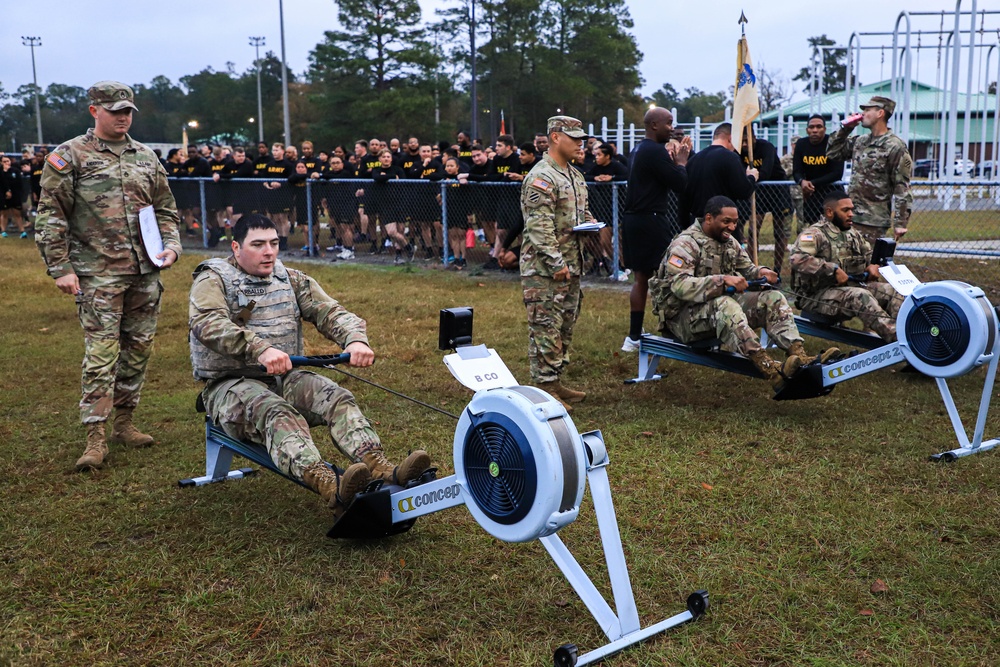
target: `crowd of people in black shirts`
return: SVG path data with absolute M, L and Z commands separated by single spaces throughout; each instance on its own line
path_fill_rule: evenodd
M 188 145 L 186 154 L 174 148 L 163 159 L 187 235 L 200 235 L 201 187 L 185 178 L 213 179 L 203 191 L 210 247 L 228 236 L 228 229 L 243 213 L 266 213 L 277 225 L 282 250 L 287 249 L 296 226 L 304 227 L 312 205 L 313 238 L 305 240 L 304 251 L 343 260 L 354 258 L 357 244 L 366 244 L 369 253 L 394 252 L 397 264 L 418 258 L 441 259 L 446 245 L 453 267 L 466 267 L 470 253 L 481 247 L 485 269 L 500 269 L 497 258 L 516 241 L 522 228 L 519 187 L 469 187 L 519 183 L 547 150 L 547 136 L 539 133 L 533 141 L 517 145 L 511 135 L 500 135 L 493 146 L 485 146 L 459 131 L 454 143 L 427 144 L 412 136 L 406 141 L 357 140 L 351 151 L 339 144 L 330 151 L 318 150 L 307 140 L 298 147 L 260 142 L 252 156 L 242 147 Z M 626 180 L 627 162 L 614 145 L 591 138 L 582 148 L 573 165 L 595 184 Z M 594 272 L 613 273 L 611 227 L 593 239 Z M 611 197 L 609 188 L 592 188 L 592 207 L 610 217 Z M 447 224 L 447 239 L 443 238 L 443 219 Z
M 46 151 L 35 153 L 26 150 L 18 159 L 16 155 L 0 154 L 0 237 L 6 238 L 12 234 L 16 234 L 23 239 L 28 239 L 32 224 L 33 216 L 41 191 L 40 182 Z
M 201 207 L 204 202 L 210 247 L 218 245 L 241 214 L 263 212 L 276 221 L 283 250 L 297 227 L 304 228 L 312 205 L 313 239 L 302 235 L 305 251 L 335 259 L 353 259 L 358 243 L 373 253 L 395 252 L 396 262 L 442 258 L 446 246 L 453 267 L 464 268 L 471 255 L 479 255 L 486 269 L 500 269 L 497 260 L 517 241 L 522 227 L 518 187 L 478 187 L 484 184 L 519 183 L 548 149 L 546 135 L 536 134 L 533 141 L 516 144 L 511 135 L 501 135 L 492 146 L 473 141 L 467 133 L 458 131 L 455 142 L 423 143 L 417 138 L 357 140 L 351 150 L 342 145 L 319 151 L 307 140 L 298 147 L 260 142 L 255 148 L 189 145 L 185 151 L 171 149 L 162 161 L 170 180 L 187 235 L 200 236 Z M 590 208 L 600 220 L 612 221 L 612 191 L 598 184 L 627 181 L 631 168 L 653 176 L 645 187 L 631 181 L 622 201 L 624 268 L 636 271 L 636 308 L 646 277 L 644 256 L 658 254 L 675 234 L 701 215 L 707 198 L 722 193 L 738 203 L 743 224 L 751 218 L 750 194 L 757 191 L 757 229 L 770 213 L 774 232 L 776 270 L 780 270 L 785 254 L 793 211 L 801 224 L 817 220 L 823 196 L 843 175 L 844 163 L 826 159 L 826 123 L 818 114 L 807 122 L 807 136 L 794 142 L 794 151 L 780 159 L 775 145 L 755 137 L 752 165 L 746 139 L 737 151 L 728 122 L 716 126 L 711 145 L 695 153 L 688 138 L 670 124 L 652 133 L 647 126 L 647 142 L 670 145 L 671 164 L 686 166 L 682 174 L 660 165 L 663 156 L 639 144 L 625 157 L 613 143 L 588 138 L 573 164 L 590 184 Z M 14 234 L 29 238 L 46 150 L 3 156 L 0 162 L 0 231 L 4 237 Z M 611 224 L 588 241 L 591 273 L 614 274 Z M 201 198 L 201 187 L 190 178 L 212 179 Z M 797 185 L 771 185 L 765 182 L 794 180 Z M 745 231 L 742 223 L 735 236 L 743 242 Z M 443 238 L 442 218 L 447 221 L 448 239 Z M 306 182 L 311 182 L 312 198 L 306 196 Z

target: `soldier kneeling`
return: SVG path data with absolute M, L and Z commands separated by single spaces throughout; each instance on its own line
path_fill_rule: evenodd
M 300 368 L 293 369 L 289 355 L 303 355 L 302 319 L 314 324 L 319 332 L 351 354 L 351 366 L 371 366 L 375 356 L 368 344 L 365 321 L 328 296 L 319 284 L 303 272 L 287 268 L 277 259 L 279 239 L 274 222 L 257 214 L 242 216 L 233 228 L 232 257 L 203 260 L 195 270 L 189 305 L 190 349 L 195 378 L 207 383 L 201 393 L 209 415 L 231 436 L 264 445 L 278 469 L 316 491 L 339 518 L 353 499 L 373 478 L 404 486 L 431 467 L 428 453 L 417 449 L 398 467 L 387 460 L 379 438 L 358 407 L 351 392 L 322 375 Z M 327 425 L 334 445 L 353 463 L 341 474 L 326 464 L 311 438 L 310 426 Z
M 672 241 L 654 278 L 649 281 L 655 311 L 659 318 L 661 332 L 671 334 L 683 343 L 716 337 L 721 340 L 724 347 L 747 356 L 771 383 L 776 392 L 803 365 L 810 363 L 817 358 L 807 354 L 795 324 L 793 314 L 783 295 L 777 291 L 747 292 L 748 280 L 763 278 L 770 284 L 778 283 L 778 275 L 769 268 L 756 266 L 734 236 L 738 215 L 735 203 L 727 197 L 717 196 L 707 200 L 704 219 L 698 220 Z M 762 347 L 754 329 L 762 326 L 778 347 L 787 352 L 787 359 L 782 363 L 776 362 Z M 823 362 L 840 352 L 831 347 L 819 356 Z M 731 286 L 734 296 L 726 295 Z
M 878 265 L 869 265 L 872 249 L 867 239 L 853 227 L 854 206 L 848 195 L 842 191 L 833 191 L 824 199 L 823 208 L 825 220 L 809 227 L 798 237 L 791 257 L 792 287 L 796 295 L 796 305 L 801 309 L 839 320 L 846 320 L 857 316 L 867 328 L 875 332 L 886 342 L 896 341 L 895 319 L 904 298 L 887 284 L 878 282 Z

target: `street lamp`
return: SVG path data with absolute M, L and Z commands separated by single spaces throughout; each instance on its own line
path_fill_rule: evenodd
M 35 110 L 37 126 L 37 140 L 38 144 L 43 144 L 42 124 L 40 113 L 40 94 L 37 79 L 34 48 L 42 46 L 41 38 L 33 36 L 22 36 L 22 44 L 31 47 L 33 77 L 35 97 Z
M 191 120 L 182 125 L 182 151 L 186 152 L 189 144 L 188 134 L 187 132 L 188 128 L 196 129 L 199 125 L 198 120 Z
M 262 36 L 250 36 L 250 45 L 255 47 L 256 55 L 255 62 L 257 70 L 257 91 L 258 113 L 257 118 L 260 119 L 259 127 L 259 142 L 264 142 L 263 127 L 262 98 L 261 87 L 261 63 L 259 55 L 259 48 L 265 45 L 265 38 Z
M 281 49 L 282 71 L 283 108 L 284 124 L 284 142 L 286 146 L 291 145 L 289 104 L 287 71 L 285 45 L 283 14 L 283 0 L 279 0 L 279 14 Z
M 471 77 L 471 134 L 474 142 L 478 136 L 478 111 L 477 88 L 477 63 L 475 37 L 476 25 L 475 14 L 476 0 L 471 0 L 470 33 Z

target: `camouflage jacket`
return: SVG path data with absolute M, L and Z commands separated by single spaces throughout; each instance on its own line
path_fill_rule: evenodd
M 579 171 L 568 165 L 564 170 L 546 153 L 524 178 L 521 193 L 521 205 L 525 223 L 520 260 L 521 275 L 550 277 L 567 266 L 572 277 L 581 275 L 583 237 L 571 230 L 576 225 L 595 220 L 589 209 L 587 185 Z
M 871 252 L 871 244 L 855 229 L 841 230 L 830 221 L 823 221 L 807 228 L 799 236 L 794 246 L 790 259 L 792 274 L 792 290 L 803 296 L 811 297 L 821 290 L 837 285 L 834 276 L 836 269 L 840 268 L 848 274 L 862 274 L 870 262 Z
M 234 370 L 210 359 L 207 365 L 197 356 L 208 358 L 205 350 L 240 362 L 248 373 L 255 374 L 258 356 L 273 345 L 288 353 L 301 350 L 301 319 L 313 323 L 322 335 L 343 347 L 355 342 L 368 343 L 365 321 L 347 310 L 328 295 L 316 281 L 303 272 L 287 268 L 278 260 L 271 277 L 261 278 L 246 274 L 231 257 L 227 260 L 213 259 L 204 261 L 196 268 L 189 301 L 189 323 L 192 357 L 196 377 L 203 379 L 218 375 L 215 371 Z M 297 312 L 299 320 L 292 322 L 280 322 L 283 327 L 295 329 L 279 337 L 285 342 L 274 345 L 269 335 L 279 313 Z M 295 303 L 283 304 L 269 296 L 277 294 L 294 299 Z M 259 300 L 265 307 L 248 309 L 249 302 Z M 228 264 L 229 268 L 219 267 L 219 263 Z M 199 366 L 209 366 L 200 373 Z
M 146 206 L 153 206 L 164 247 L 180 255 L 181 250 L 175 201 L 167 182 L 166 172 L 151 149 L 127 136 L 120 156 L 91 130 L 61 145 L 46 158 L 41 178 L 42 191 L 38 207 L 36 241 L 53 279 L 74 273 L 85 276 L 147 274 L 157 269 L 144 252 L 139 229 L 139 211 Z
M 654 313 L 662 320 L 669 320 L 676 316 L 684 306 L 695 303 L 703 303 L 723 295 L 725 290 L 724 276 L 740 275 L 749 280 L 758 278 L 760 267 L 754 265 L 749 256 L 734 237 L 725 242 L 716 241 L 703 232 L 701 221 L 697 221 L 672 240 L 655 275 L 649 281 Z
M 852 173 L 849 189 L 849 194 L 855 207 L 854 222 L 885 229 L 892 226 L 906 228 L 908 224 L 912 202 L 910 183 L 912 172 L 912 159 L 904 142 L 890 130 L 877 137 L 870 134 L 850 137 L 852 129 L 844 127 L 834 135 L 828 146 L 827 154 L 831 159 L 852 160 Z M 896 217 L 893 222 L 893 209 Z

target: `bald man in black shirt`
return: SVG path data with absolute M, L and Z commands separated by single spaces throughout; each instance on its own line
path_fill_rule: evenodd
M 683 193 L 689 183 L 686 165 L 692 146 L 690 137 L 684 137 L 683 142 L 670 141 L 673 134 L 673 115 L 663 107 L 653 107 L 644 116 L 645 137 L 632 152 L 624 214 L 622 221 L 623 252 L 625 266 L 634 272 L 635 278 L 630 295 L 630 327 L 621 350 L 627 352 L 638 351 L 648 292 L 648 280 L 655 273 L 672 238 L 679 230 L 669 219 L 669 192 Z

